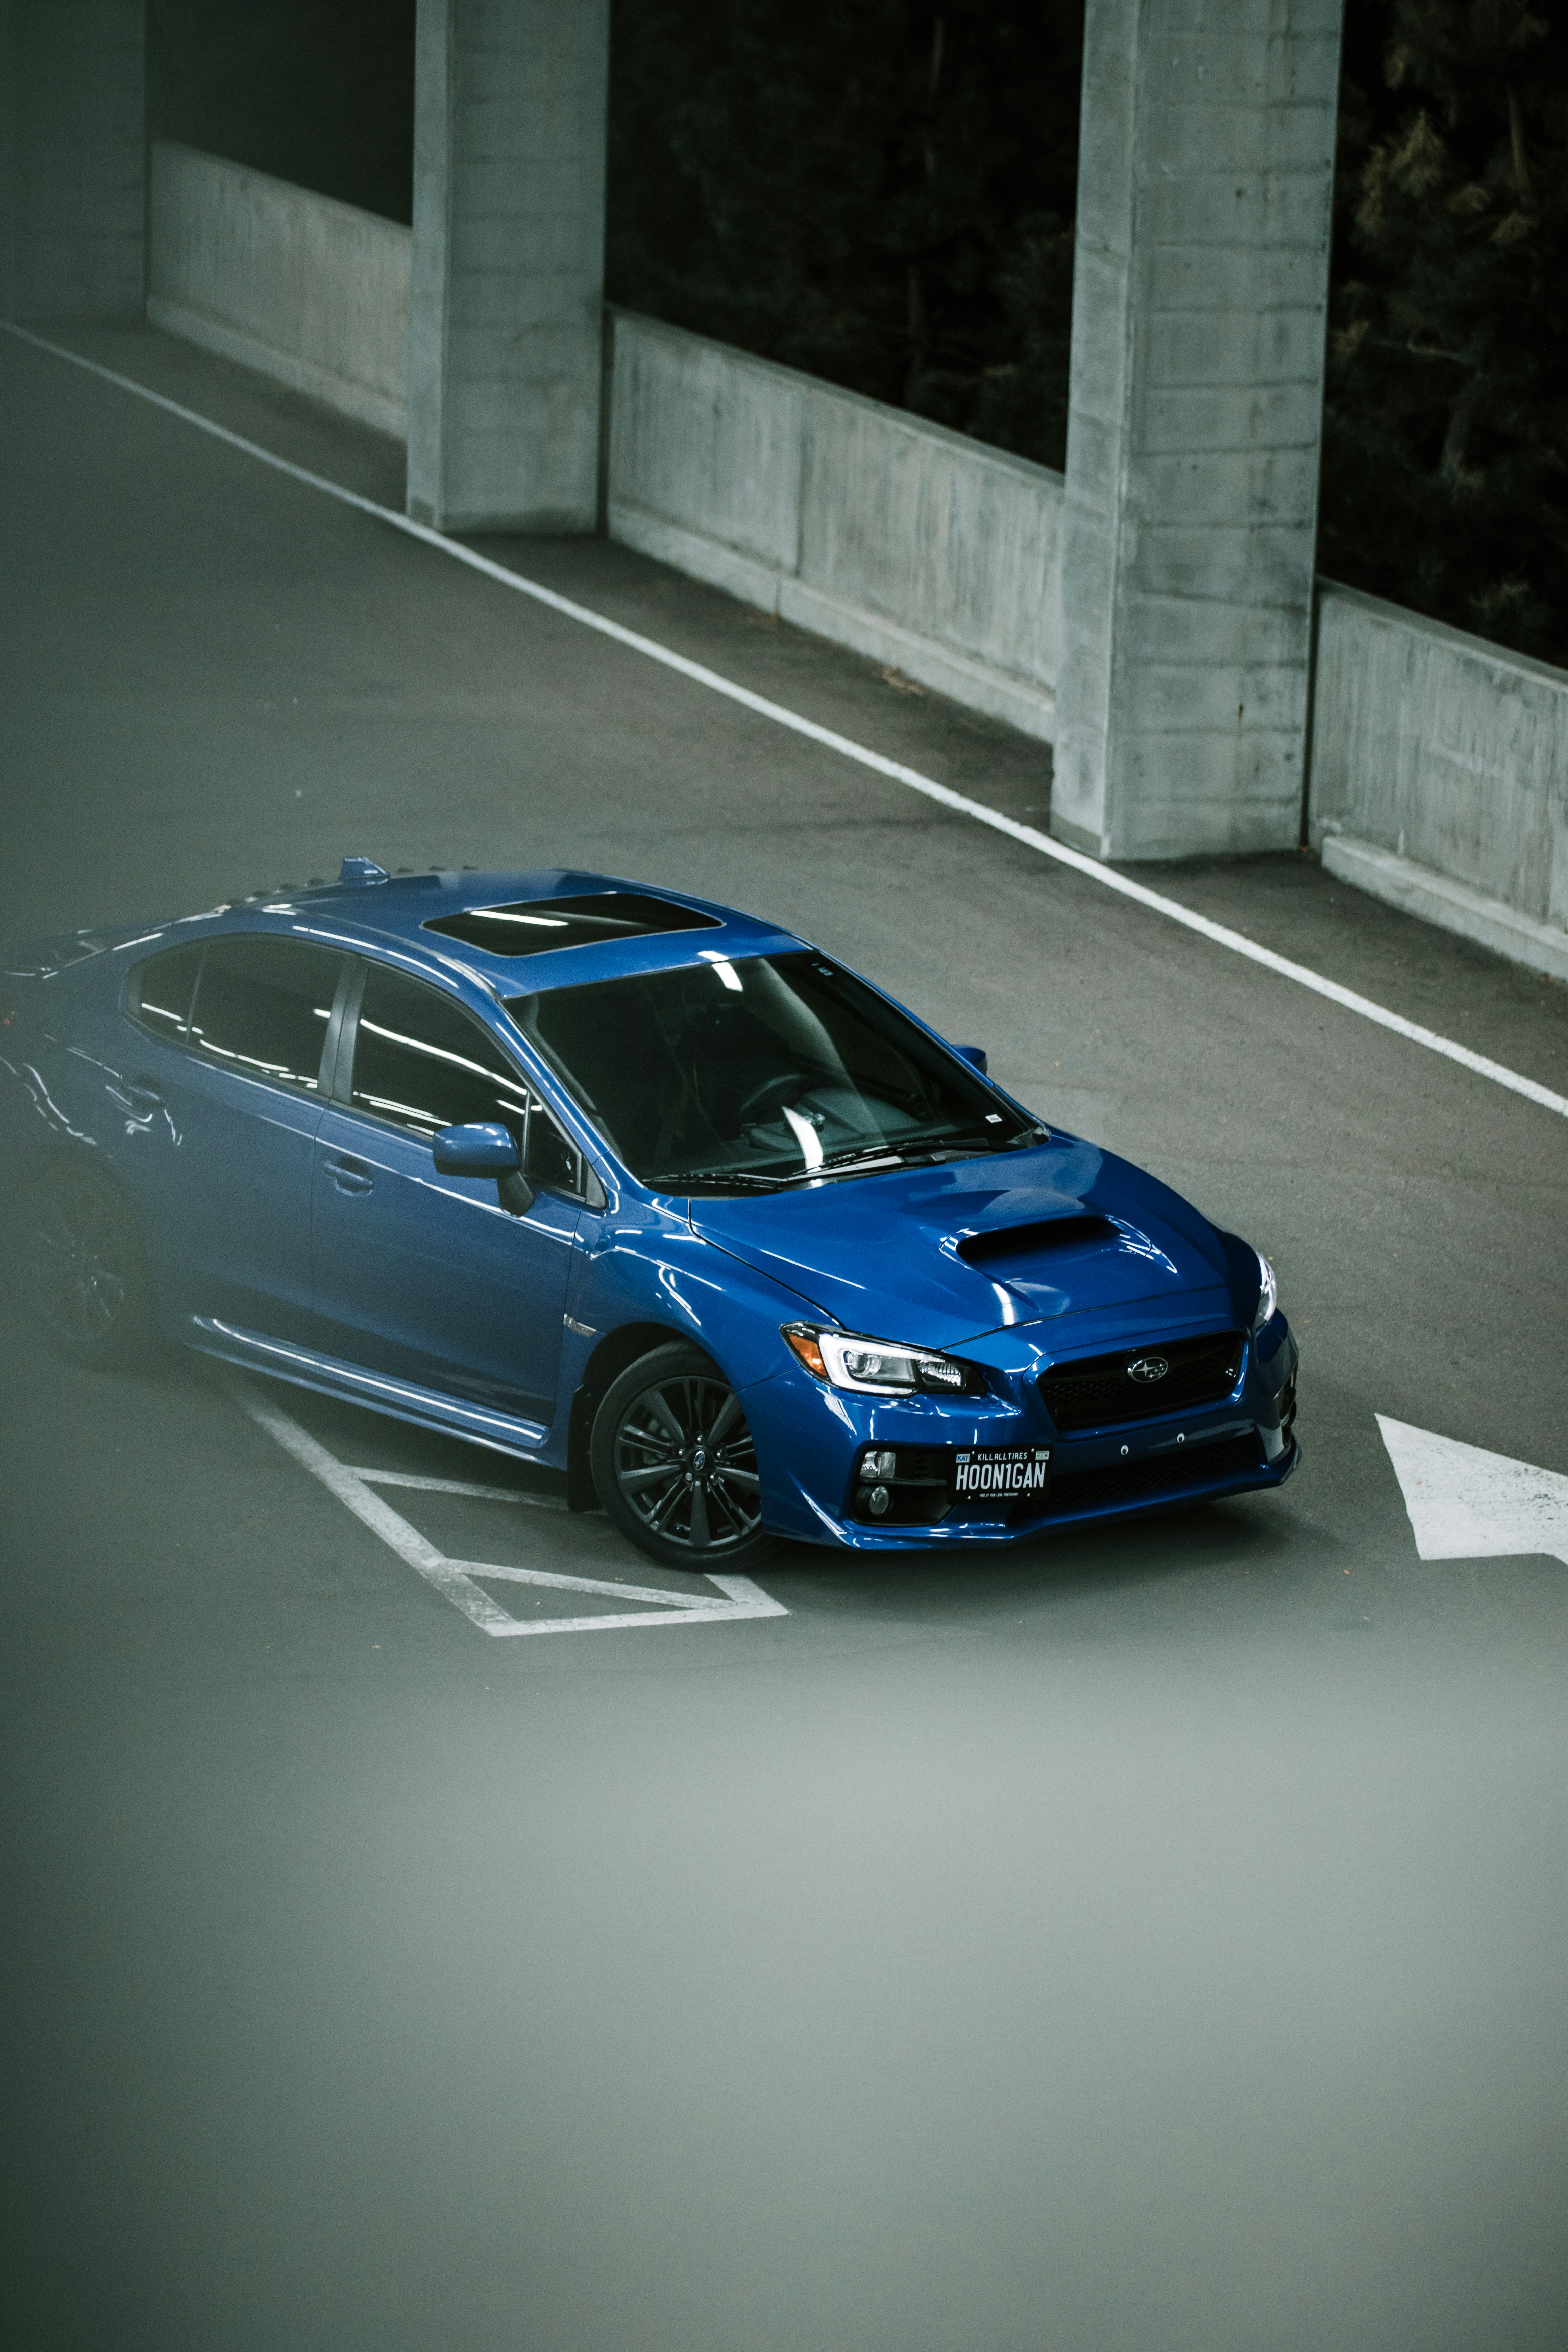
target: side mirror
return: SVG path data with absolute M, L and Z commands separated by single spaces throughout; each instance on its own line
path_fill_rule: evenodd
M 519 1171 L 520 1164 L 518 1147 L 512 1134 L 498 1121 L 451 1126 L 438 1131 L 432 1139 L 432 1150 L 436 1171 L 444 1175 L 498 1178 Z
M 957 1045 L 953 1049 L 959 1056 L 970 1064 L 983 1076 L 988 1075 L 988 1061 L 985 1050 L 974 1045 Z

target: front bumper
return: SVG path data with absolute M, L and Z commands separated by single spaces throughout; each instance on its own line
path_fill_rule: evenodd
M 762 1465 L 763 1521 L 776 1534 L 860 1550 L 1007 1544 L 1083 1525 L 1283 1484 L 1301 1459 L 1293 1431 L 1298 1349 L 1282 1314 L 1246 1343 L 1235 1384 L 1226 1397 L 1183 1410 L 1065 1432 L 1056 1429 L 1040 1394 L 1039 1374 L 1051 1359 L 1021 1331 L 1000 1336 L 984 1396 L 875 1398 L 832 1389 L 795 1365 L 748 1391 L 744 1401 Z M 948 1502 L 944 1465 L 960 1448 L 1050 1447 L 1049 1491 L 1011 1503 L 988 1496 Z M 892 1452 L 911 1477 L 879 1481 L 898 1497 L 882 1519 L 870 1516 L 866 1454 Z M 962 1350 L 969 1361 L 983 1361 L 983 1348 Z

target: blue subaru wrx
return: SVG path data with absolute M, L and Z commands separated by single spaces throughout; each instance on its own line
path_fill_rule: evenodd
M 1293 1470 L 1296 1355 L 1268 1263 L 1146 1173 L 1034 1116 L 988 1081 L 980 1049 L 952 1045 L 816 947 L 731 908 L 584 872 L 399 874 L 349 857 L 336 884 L 266 892 L 178 920 L 48 940 L 0 958 L 0 1163 L 31 1308 L 59 1351 L 85 1366 L 124 1363 L 154 1335 L 562 1471 L 574 1508 L 601 1507 L 633 1542 L 667 1567 L 740 1569 L 778 1536 L 858 1549 L 1006 1543 L 1088 1520 L 1281 1483 Z

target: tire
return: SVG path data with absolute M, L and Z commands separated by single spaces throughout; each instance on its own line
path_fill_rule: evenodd
M 23 1292 L 33 1318 L 57 1354 L 80 1369 L 110 1370 L 129 1367 L 146 1355 L 154 1331 L 153 1292 L 145 1257 L 132 1215 L 111 1178 L 91 1162 L 63 1160 L 27 1173 L 22 1181 L 16 1233 Z
M 608 1517 L 645 1554 L 663 1567 L 709 1574 L 747 1570 L 773 1551 L 775 1541 L 762 1528 L 755 1452 L 743 1412 L 730 1383 L 711 1360 L 691 1345 L 676 1343 L 656 1349 L 629 1367 L 613 1383 L 597 1407 L 591 1437 L 590 1458 L 595 1489 Z

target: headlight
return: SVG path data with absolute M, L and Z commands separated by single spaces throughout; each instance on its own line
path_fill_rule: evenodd
M 837 1388 L 865 1394 L 893 1395 L 921 1391 L 952 1394 L 976 1391 L 982 1383 L 971 1368 L 939 1353 L 896 1346 L 808 1323 L 782 1326 L 782 1335 L 800 1362 L 816 1377 Z
M 1252 1328 L 1255 1334 L 1262 1329 L 1276 1313 L 1278 1307 L 1278 1285 L 1276 1274 L 1270 1263 L 1259 1254 L 1256 1253 L 1260 1271 L 1260 1292 Z

